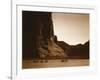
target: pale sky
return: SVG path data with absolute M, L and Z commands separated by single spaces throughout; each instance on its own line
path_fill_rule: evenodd
M 57 35 L 58 40 L 60 41 L 64 41 L 69 44 L 72 45 L 79 44 L 80 43 L 84 44 L 85 42 L 89 40 L 89 14 L 80 14 L 76 13 L 78 14 L 74 13 L 52 13 L 52 16 L 54 28 L 54 34 Z

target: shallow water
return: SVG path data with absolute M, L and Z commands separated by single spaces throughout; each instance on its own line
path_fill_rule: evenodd
M 48 60 L 46 63 L 44 60 L 44 62 L 40 60 L 32 62 L 34 61 L 32 60 L 23 60 L 23 64 L 22 65 L 23 69 L 36 68 L 44 68 L 57 67 L 66 67 L 79 66 L 89 66 L 89 59 L 69 59 L 63 62 L 60 60 Z

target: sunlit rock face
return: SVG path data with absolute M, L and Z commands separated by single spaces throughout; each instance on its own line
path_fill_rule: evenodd
M 23 11 L 25 17 L 26 16 L 26 18 L 25 19 L 24 22 L 26 22 L 26 25 L 24 24 L 23 25 L 25 25 L 26 27 L 28 27 L 28 28 L 26 28 L 27 33 L 29 33 L 29 36 L 27 35 L 31 39 L 29 43 L 30 43 L 32 49 L 31 50 L 32 53 L 31 54 L 33 54 L 32 56 L 33 56 L 33 58 L 66 58 L 67 57 L 67 54 L 65 54 L 64 50 L 59 45 L 57 45 L 57 37 L 55 37 L 55 35 L 54 35 L 54 30 L 53 29 L 52 15 L 51 15 L 52 13 L 49 12 L 31 12 L 31 11 L 30 12 L 27 12 L 27 11 Z M 30 53 L 28 53 L 29 52 L 29 50 L 25 52 L 27 52 L 26 55 Z M 26 40 L 29 40 L 27 38 L 24 37 Z M 27 31 L 27 29 L 29 29 L 29 31 Z M 31 28 L 30 30 L 29 28 Z M 24 40 L 23 40 L 25 42 Z M 27 47 L 27 45 L 26 46 Z M 30 47 L 30 46 L 28 48 Z M 25 32 L 25 31 L 24 31 Z M 29 31 L 30 31 L 30 32 Z M 31 35 L 31 36 L 30 35 Z M 30 37 L 29 36 L 30 36 Z M 27 41 L 26 41 L 27 42 Z

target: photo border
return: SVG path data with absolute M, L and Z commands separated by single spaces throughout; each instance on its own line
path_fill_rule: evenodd
M 35 78 L 40 78 L 38 77 L 44 78 L 46 76 L 48 77 L 57 76 L 61 75 L 62 77 L 63 74 L 66 74 L 66 75 L 64 76 L 68 75 L 67 77 L 70 75 L 75 74 L 75 75 L 79 75 L 94 74 L 97 70 L 96 71 L 97 63 L 93 63 L 96 62 L 96 55 L 90 57 L 95 60 L 91 60 L 94 62 L 90 63 L 93 65 L 91 67 L 85 67 L 87 66 L 83 67 L 84 72 L 83 70 L 83 72 L 79 70 L 78 66 L 77 68 L 76 66 L 74 70 L 72 66 L 71 69 L 72 70 L 74 71 L 70 71 L 67 69 L 69 69 L 68 67 L 64 68 L 66 67 L 63 67 L 64 70 L 63 71 L 62 68 L 54 68 L 38 69 L 34 69 L 36 70 L 31 69 L 25 70 L 22 72 L 21 71 L 23 70 L 19 69 L 19 66 L 17 65 L 20 65 L 18 61 L 19 56 L 18 58 L 18 56 L 21 54 L 17 54 L 18 52 L 18 40 L 17 42 L 18 34 L 18 26 L 20 26 L 16 23 L 18 23 L 18 18 L 17 18 L 19 13 L 18 12 L 18 8 L 16 7 L 21 6 L 28 6 L 42 8 L 40 7 L 45 8 L 50 8 L 54 9 L 55 8 L 67 9 L 71 8 L 70 9 L 78 10 L 78 11 L 83 9 L 84 10 L 88 10 L 88 13 L 91 14 L 90 19 L 90 23 L 94 23 L 89 25 L 93 28 L 89 28 L 92 29 L 89 31 L 94 33 L 90 33 L 90 36 L 92 35 L 92 37 L 91 36 L 90 38 L 90 45 L 92 45 L 90 53 L 95 51 L 93 50 L 97 50 L 96 49 L 96 46 L 95 48 L 95 49 L 92 49 L 95 47 L 92 47 L 97 45 L 94 44 L 96 43 L 95 40 L 95 30 L 96 32 L 95 28 L 96 24 L 95 25 L 96 21 L 95 23 L 96 17 L 95 8 L 91 7 L 93 8 L 88 8 L 84 7 L 86 8 L 82 7 L 84 8 L 78 7 L 72 7 L 74 6 L 70 7 L 66 6 L 68 7 L 63 6 L 65 7 L 61 6 L 62 7 L 58 6 L 51 6 L 35 5 L 26 5 L 16 4 L 15 8 L 14 9 L 16 10 L 12 10 L 12 56 L 11 54 L 12 58 L 12 63 L 11 72 L 12 80 L 18 79 L 23 77 L 28 78 L 32 78 L 30 79 Z M 29 74 L 31 70 L 34 71 L 36 71 L 34 72 L 41 75 L 29 76 L 27 75 Z M 68 74 L 65 73 L 67 72 L 65 71 L 66 69 Z M 52 71 L 55 71 L 53 74 L 52 73 Z M 59 74 L 58 74 L 59 72 L 60 71 L 62 72 Z M 35 74 L 33 73 L 29 75 Z M 50 76 L 49 74 L 52 74 L 52 75 Z M 91 39 L 91 38 L 92 38 L 92 42 Z M 22 74 L 25 73 L 24 75 Z M 87 68 L 87 70 L 85 69 Z M 62 75 L 61 73 L 63 73 Z M 46 74 L 43 74 L 44 73 Z M 47 74 L 48 73 L 48 76 Z M 25 77 L 26 76 L 28 77 Z

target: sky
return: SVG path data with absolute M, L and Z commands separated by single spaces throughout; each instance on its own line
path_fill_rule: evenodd
M 52 13 L 53 24 L 54 28 L 54 34 L 57 35 L 58 40 L 60 41 L 64 41 L 69 44 L 72 45 L 81 44 L 79 43 L 83 44 L 87 41 L 89 40 L 89 14 L 75 13 Z

